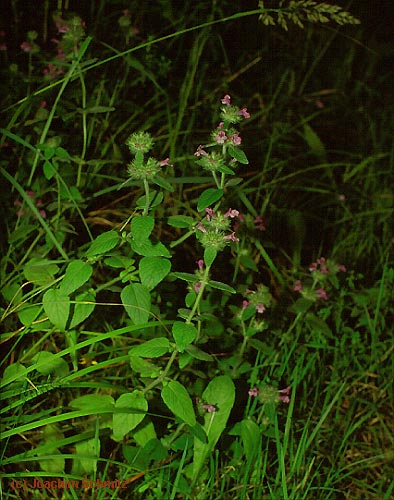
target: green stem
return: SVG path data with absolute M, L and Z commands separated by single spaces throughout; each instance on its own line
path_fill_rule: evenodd
M 189 231 L 177 240 L 170 243 L 170 248 L 174 248 L 176 246 L 180 244 L 188 238 L 194 233 L 194 230 L 191 230 Z
M 191 323 L 192 320 L 194 316 L 202 298 L 205 288 L 208 282 L 210 266 L 207 266 L 204 271 L 204 275 L 201 281 L 200 280 L 201 285 L 192 309 L 187 319 L 186 318 L 186 323 Z
M 166 378 L 169 371 L 176 358 L 178 351 L 176 348 L 171 355 L 171 356 L 164 370 L 159 377 L 146 387 L 142 391 L 144 394 L 158 385 Z
M 146 178 L 144 178 L 143 181 L 145 192 L 145 206 L 143 211 L 143 215 L 147 215 L 149 211 L 150 201 L 150 197 L 149 184 Z

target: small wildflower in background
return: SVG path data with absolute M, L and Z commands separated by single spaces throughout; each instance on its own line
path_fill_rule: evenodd
M 248 393 L 250 397 L 257 397 L 261 403 L 268 403 L 277 404 L 281 402 L 288 404 L 290 401 L 289 395 L 291 391 L 291 387 L 287 387 L 279 390 L 272 386 L 268 385 L 265 385 L 260 388 L 254 387 L 249 389 Z
M 22 207 L 17 210 L 16 215 L 19 217 L 23 217 L 27 215 L 26 209 L 22 208 L 23 204 L 21 200 L 19 199 L 15 199 L 14 204 L 15 208 L 16 207 Z M 35 201 L 35 206 L 39 209 L 39 213 L 42 218 L 46 218 L 46 214 L 45 210 L 40 207 L 43 207 L 43 203 L 41 199 L 40 198 L 36 200 Z M 30 197 L 28 198 L 34 199 L 36 195 L 34 191 L 31 190 L 26 193 Z
M 258 314 L 263 314 L 266 310 L 272 303 L 272 296 L 269 291 L 269 289 L 265 285 L 259 284 L 256 291 L 251 290 L 247 289 L 246 291 L 247 299 L 242 302 L 242 308 L 244 309 L 250 306 L 253 307 Z

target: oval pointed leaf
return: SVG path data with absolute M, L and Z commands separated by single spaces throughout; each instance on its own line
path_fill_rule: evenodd
M 199 196 L 198 200 L 197 209 L 199 212 L 202 211 L 222 198 L 223 194 L 223 189 L 208 188 Z
M 161 337 L 149 340 L 137 346 L 133 347 L 129 350 L 129 356 L 136 356 L 152 358 L 156 358 L 162 356 L 170 351 L 170 343 L 168 339 L 164 337 Z
M 139 424 L 143 420 L 148 409 L 148 405 L 147 401 L 142 393 L 138 391 L 134 391 L 131 393 L 122 394 L 117 400 L 115 404 L 115 411 L 113 415 L 113 436 L 114 440 L 119 441 Z
M 66 362 L 63 358 L 55 357 L 55 354 L 45 351 L 39 351 L 33 358 L 34 363 L 36 363 L 37 367 L 34 367 L 37 371 L 43 375 L 48 375 L 53 373 L 60 377 L 66 376 L 69 372 L 68 366 Z
M 44 309 L 50 321 L 58 328 L 65 331 L 70 309 L 70 301 L 68 296 L 61 293 L 60 290 L 50 289 L 46 291 L 43 297 L 43 303 Z
M 192 401 L 185 387 L 177 381 L 171 381 L 168 385 L 164 386 L 161 393 L 162 398 L 167 407 L 178 417 L 189 425 L 193 427 L 196 422 L 195 414 Z
M 132 219 L 130 226 L 131 234 L 134 240 L 143 240 L 147 239 L 150 235 L 154 227 L 154 217 L 150 216 L 137 216 Z
M 119 238 L 119 234 L 115 231 L 111 230 L 100 235 L 93 241 L 89 249 L 87 250 L 86 255 L 88 257 L 104 254 L 113 249 L 117 245 Z
M 121 299 L 126 311 L 128 315 L 135 325 L 147 323 L 149 317 L 151 302 L 150 294 L 147 288 L 143 285 L 139 283 L 132 283 L 124 288 L 121 293 Z
M 108 409 L 113 408 L 115 404 L 115 400 L 109 395 L 103 394 L 89 394 L 76 398 L 69 403 L 70 408 L 78 409 L 86 411 L 90 411 L 94 414 L 99 414 L 104 409 Z
M 91 315 L 95 308 L 95 293 L 87 291 L 76 296 L 76 303 L 74 308 L 74 312 L 70 324 L 70 328 L 74 328 L 77 325 L 81 323 Z
M 213 288 L 215 288 L 224 291 L 226 291 L 233 294 L 236 293 L 236 290 L 230 286 L 224 283 L 212 280 L 211 280 L 207 283 Z
M 239 162 L 239 163 L 244 164 L 248 164 L 249 162 L 244 152 L 240 149 L 230 145 L 228 149 L 229 154 Z
M 177 349 L 181 352 L 183 352 L 185 348 L 193 342 L 197 336 L 197 331 L 196 327 L 192 324 L 179 321 L 175 321 L 172 328 L 172 333 L 174 337 L 176 343 Z
M 162 257 L 143 257 L 140 262 L 139 267 L 139 271 L 142 284 L 146 287 L 149 291 L 154 289 L 156 285 L 162 281 L 169 273 L 171 268 L 171 264 L 169 260 Z
M 207 435 L 208 442 L 204 443 L 195 437 L 194 444 L 193 475 L 193 480 L 197 478 L 201 469 L 220 437 L 225 428 L 232 408 L 235 400 L 235 387 L 233 382 L 229 376 L 218 376 L 211 381 L 203 393 L 202 398 L 204 402 L 215 406 L 216 411 L 212 413 L 207 412 L 204 419 L 204 429 Z
M 217 254 L 217 252 L 214 248 L 210 247 L 206 247 L 204 251 L 204 262 L 206 266 L 207 267 L 211 267 L 211 266 L 216 258 Z
M 92 274 L 93 270 L 92 266 L 87 263 L 80 260 L 75 260 L 70 263 L 67 267 L 64 277 L 60 285 L 59 289 L 63 294 L 68 295 L 75 291 L 88 281 Z

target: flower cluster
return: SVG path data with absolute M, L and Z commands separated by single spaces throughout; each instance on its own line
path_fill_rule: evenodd
M 231 231 L 231 219 L 234 219 L 239 214 L 238 210 L 232 209 L 230 208 L 224 215 L 219 212 L 216 212 L 210 208 L 205 209 L 206 214 L 205 219 L 197 224 L 196 228 L 198 231 L 198 237 L 204 248 L 212 248 L 217 251 L 222 250 L 225 246 L 231 242 L 239 242 L 239 238 L 235 235 L 235 231 Z
M 138 180 L 153 178 L 161 171 L 162 167 L 170 165 L 169 158 L 159 161 L 151 157 L 145 161 L 143 156 L 152 149 L 154 142 L 151 135 L 146 132 L 135 132 L 128 137 L 126 144 L 129 148 L 130 152 L 136 156 L 129 165 L 128 168 L 128 172 L 131 178 Z
M 219 172 L 223 174 L 234 174 L 232 168 L 238 161 L 242 163 L 248 163 L 246 157 L 239 147 L 242 143 L 242 139 L 238 131 L 232 125 L 237 123 L 244 119 L 250 118 L 250 115 L 246 108 L 239 109 L 238 107 L 231 105 L 231 98 L 227 93 L 221 100 L 223 105 L 221 109 L 221 120 L 218 125 L 211 134 L 212 142 L 204 146 L 200 145 L 197 149 L 194 154 L 197 158 L 197 164 L 204 169 L 213 173 Z M 221 146 L 221 151 L 209 153 L 204 149 L 205 147 Z M 225 159 L 228 153 L 230 156 L 230 160 Z
M 256 291 L 246 290 L 246 292 L 248 299 L 244 299 L 242 303 L 242 309 L 244 310 L 248 308 L 254 309 L 256 313 L 262 314 L 272 303 L 272 296 L 269 291 L 269 290 L 265 285 L 259 284 Z
M 63 19 L 60 14 L 56 13 L 53 17 L 57 30 L 58 34 L 62 36 L 61 40 L 53 39 L 51 40 L 58 45 L 58 50 L 62 55 L 63 53 L 66 60 L 72 60 L 75 56 L 79 49 L 79 46 L 85 35 L 85 23 L 79 16 L 74 16 L 70 19 Z
M 325 287 L 326 282 L 329 281 L 335 284 L 335 276 L 339 271 L 346 272 L 346 268 L 343 264 L 338 265 L 332 259 L 319 258 L 309 266 L 309 271 L 313 280 L 313 282 L 311 286 L 304 285 L 300 280 L 296 280 L 293 289 L 295 291 L 300 292 L 303 297 L 314 302 L 318 300 L 327 300 L 328 296 Z
M 250 118 L 250 114 L 245 107 L 241 109 L 235 106 L 231 105 L 231 99 L 230 95 L 226 94 L 221 101 L 224 106 L 221 109 L 221 117 L 223 121 L 226 128 L 230 124 L 235 124 L 240 122 L 243 118 L 246 119 Z
M 38 53 L 40 50 L 40 48 L 35 41 L 38 37 L 38 33 L 35 31 L 29 31 L 27 34 L 27 40 L 21 43 L 20 47 L 23 51 L 27 53 L 34 54 Z
M 250 397 L 257 397 L 261 403 L 265 403 L 278 404 L 279 402 L 288 403 L 291 401 L 289 395 L 291 391 L 291 387 L 287 387 L 279 390 L 272 386 L 268 385 L 264 385 L 260 388 L 254 387 L 249 389 L 248 393 Z

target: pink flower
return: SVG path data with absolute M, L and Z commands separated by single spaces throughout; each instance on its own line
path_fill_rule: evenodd
M 202 232 L 205 233 L 207 233 L 207 231 L 205 227 L 204 226 L 201 221 L 197 224 L 196 228 Z
M 280 401 L 281 401 L 284 403 L 289 403 L 290 401 L 289 395 L 292 388 L 288 387 L 287 388 L 279 390 L 277 391 L 281 394 L 284 394 L 279 396 Z
M 221 100 L 221 103 L 226 105 L 230 105 L 231 101 L 231 99 L 230 95 L 226 94 Z
M 320 288 L 316 290 L 316 293 L 317 297 L 323 300 L 327 300 L 328 298 L 326 291 L 322 288 Z
M 254 387 L 248 390 L 248 392 L 249 396 L 252 397 L 257 397 L 259 395 L 260 391 L 258 388 Z
M 300 280 L 297 280 L 295 283 L 293 290 L 296 291 L 301 291 L 303 290 L 303 286 Z
M 172 166 L 169 162 L 169 158 L 167 158 L 165 159 L 161 161 L 160 160 L 160 165 L 161 167 L 168 166 Z
M 199 293 L 199 292 L 201 288 L 201 282 L 197 282 L 193 285 L 195 286 L 193 287 L 195 292 L 198 293 Z
M 28 53 L 32 51 L 33 49 L 33 45 L 30 43 L 26 41 L 24 41 L 20 46 L 20 47 L 24 52 Z
M 348 271 L 347 270 L 347 268 L 343 265 L 338 265 L 338 270 L 344 272 Z
M 202 156 L 208 156 L 208 153 L 203 149 L 202 145 L 199 145 L 197 149 L 194 154 L 194 155 L 198 157 L 198 158 Z
M 215 139 L 215 141 L 219 144 L 224 144 L 224 143 L 227 139 L 227 137 L 224 131 L 220 131 L 216 134 Z
M 232 134 L 232 136 L 230 138 L 233 144 L 237 146 L 241 144 L 242 141 L 240 135 L 238 134 Z
M 249 301 L 245 299 L 244 301 L 243 299 L 242 306 L 242 310 L 244 310 L 248 307 L 249 303 Z
M 227 241 L 239 242 L 240 241 L 238 237 L 235 236 L 235 232 L 230 233 L 232 234 L 225 235 L 223 239 Z
M 213 413 L 217 411 L 217 409 L 215 405 L 209 404 L 203 404 L 202 407 L 204 409 L 209 413 Z
M 264 218 L 260 216 L 256 216 L 254 220 L 255 228 L 260 231 L 264 231 L 266 229 L 265 224 Z
M 237 113 L 237 114 L 242 116 L 246 119 L 250 118 L 250 114 L 247 110 L 247 108 L 243 107 L 245 108 L 240 109 Z
M 239 212 L 237 210 L 229 208 L 227 212 L 224 215 L 225 218 L 234 218 L 239 216 Z
M 267 309 L 266 308 L 263 303 L 258 303 L 256 306 L 256 312 L 261 313 L 259 314 L 265 313 L 263 312 Z
M 202 259 L 197 260 L 196 262 L 198 266 L 199 270 L 203 270 L 205 265 L 204 264 L 204 260 Z
M 216 214 L 215 213 L 211 208 L 207 208 L 205 209 L 206 215 L 207 222 L 208 221 L 210 221 L 213 216 L 214 218 Z

